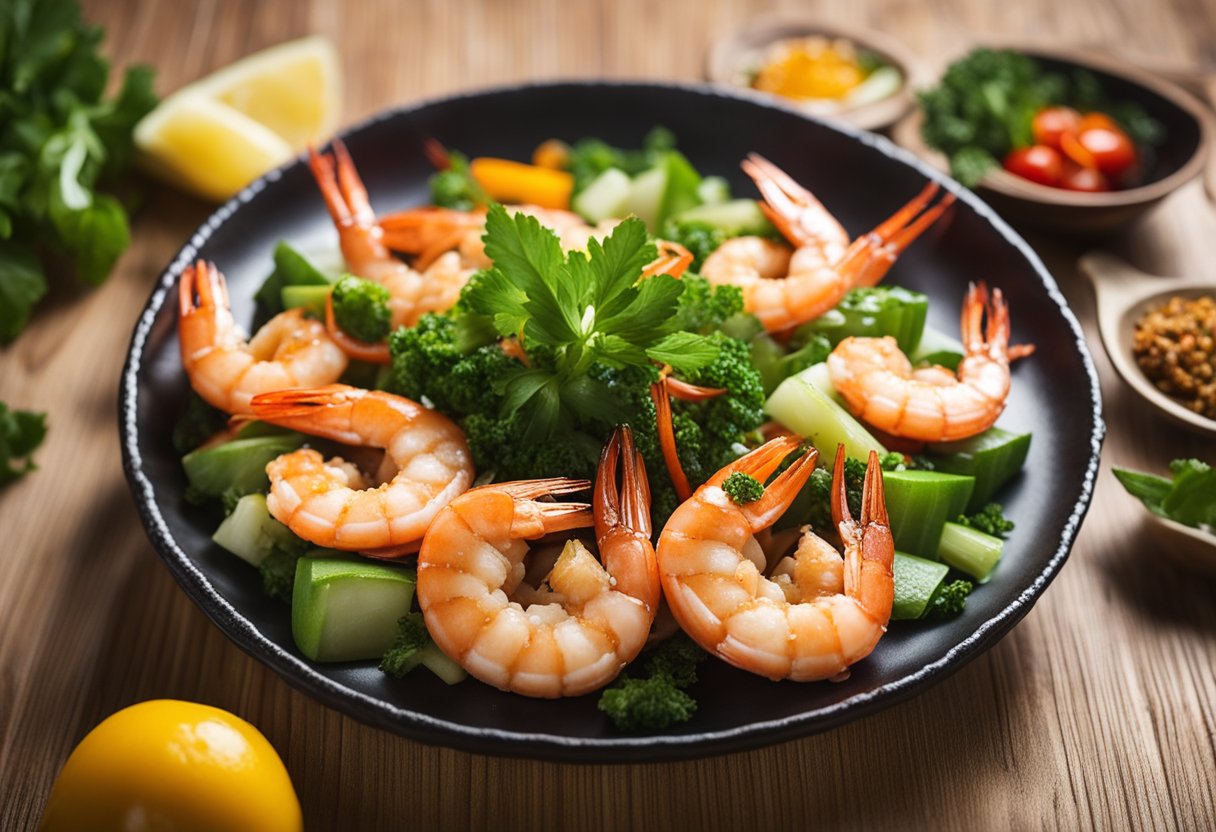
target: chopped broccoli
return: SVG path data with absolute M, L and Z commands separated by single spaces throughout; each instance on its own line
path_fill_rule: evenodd
M 388 290 L 379 284 L 347 274 L 333 287 L 332 300 L 335 321 L 339 327 L 352 337 L 365 343 L 373 344 L 384 340 L 390 332 L 391 313 L 389 306 L 391 296 Z
M 423 658 L 423 650 L 433 641 L 425 626 L 422 614 L 415 612 L 398 619 L 398 633 L 393 645 L 384 655 L 378 668 L 386 674 L 400 678 L 404 676 L 420 664 Z
M 909 466 L 907 458 L 903 454 L 896 452 L 889 452 L 880 457 L 880 466 L 883 471 L 899 471 L 906 470 L 914 466 Z
M 694 258 L 689 268 L 692 272 L 699 272 L 707 257 L 728 238 L 721 229 L 704 222 L 692 221 L 678 221 L 673 218 L 666 222 L 659 236 L 663 239 L 682 245 L 692 253 Z
M 725 321 L 743 311 L 742 291 L 739 287 L 730 285 L 712 286 L 707 279 L 688 273 L 682 279 L 684 290 L 680 296 L 677 308 L 677 329 L 708 334 L 719 330 Z
M 264 592 L 271 597 L 290 604 L 292 599 L 296 568 L 300 555 L 277 546 L 271 552 L 258 566 L 262 579 Z
M 225 427 L 228 418 L 225 414 L 206 403 L 197 393 L 191 392 L 187 400 L 186 408 L 173 428 L 172 441 L 174 449 L 183 455 L 197 448 Z
M 696 709 L 696 703 L 683 689 L 696 683 L 696 665 L 708 655 L 685 635 L 678 634 L 648 653 L 641 664 L 646 676 L 623 676 L 602 692 L 598 705 L 599 709 L 608 716 L 619 730 L 630 732 L 653 732 L 690 719 Z
M 960 515 L 955 522 L 961 525 L 971 527 L 977 530 L 993 536 L 1004 537 L 1014 528 L 1015 523 L 1004 516 L 1002 506 L 995 502 L 990 502 L 979 511 L 971 515 Z
M 437 206 L 463 211 L 468 211 L 477 206 L 487 204 L 489 200 L 481 186 L 471 176 L 467 157 L 456 151 L 447 151 L 448 167 L 433 174 L 429 181 L 432 203 Z
M 935 593 L 922 617 L 932 619 L 955 618 L 964 611 L 967 597 L 973 589 L 973 584 L 966 580 L 956 580 L 949 583 L 944 583 Z
M 810 508 L 807 518 L 800 521 L 810 523 L 814 529 L 833 529 L 831 510 L 832 472 L 826 468 L 820 467 L 813 471 L 805 488 L 811 498 L 807 502 Z M 867 462 L 852 458 L 846 458 L 844 470 L 847 503 L 854 518 L 860 516 L 863 489 Z M 901 470 L 908 467 L 907 460 L 902 454 L 889 453 L 880 457 L 880 465 L 883 471 Z M 792 454 L 785 462 L 791 462 L 797 456 Z M 788 466 L 784 463 L 779 471 Z
M 739 506 L 757 501 L 764 493 L 764 485 L 751 475 L 743 472 L 735 472 L 727 477 L 722 487 L 726 494 Z

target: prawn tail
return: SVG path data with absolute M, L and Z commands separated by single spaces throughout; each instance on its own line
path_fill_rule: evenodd
M 838 225 L 818 199 L 808 190 L 774 164 L 758 154 L 752 153 L 741 164 L 742 169 L 755 183 L 763 198 L 760 207 L 765 214 L 782 233 L 785 238 L 795 245 L 804 245 L 812 242 L 808 234 L 800 225 L 799 220 L 809 213 L 819 214 L 822 222 Z M 840 232 L 844 237 L 843 228 Z
M 709 478 L 706 485 L 721 486 L 730 475 L 736 473 L 746 473 L 763 482 L 780 464 L 783 459 L 802 445 L 802 438 L 794 433 L 775 437 L 726 466 Z
M 660 252 L 659 256 L 643 270 L 642 277 L 649 277 L 660 274 L 664 274 L 679 279 L 692 263 L 695 256 L 684 246 L 676 242 L 658 239 L 657 244 Z
M 184 270 L 179 281 L 179 316 L 184 317 L 198 310 L 210 311 L 219 308 L 228 309 L 229 303 L 226 282 L 214 263 L 199 259 Z
M 423 270 L 441 254 L 458 246 L 464 235 L 484 222 L 484 215 L 480 211 L 466 212 L 434 206 L 426 206 L 386 215 L 379 220 L 382 242 L 392 250 L 417 256 L 416 269 Z
M 885 627 L 889 619 L 893 598 L 893 562 L 895 549 L 885 502 L 882 473 L 877 454 L 871 450 L 863 486 L 860 521 L 855 522 L 848 515 L 847 504 L 843 509 L 846 520 L 838 525 L 845 548 L 845 592 L 856 600 Z M 843 498 L 843 479 L 841 475 L 839 489 L 834 488 L 833 507 L 835 514 L 835 500 Z M 838 455 L 838 460 L 843 458 L 843 448 Z M 842 470 L 842 466 L 838 463 L 837 470 Z
M 898 258 L 921 234 L 937 222 L 955 201 L 954 193 L 948 193 L 932 207 L 926 208 L 941 189 L 937 182 L 930 182 L 910 201 L 870 232 L 857 238 L 843 257 L 837 268 L 851 277 L 853 285 L 873 286 L 880 281 Z
M 748 519 L 753 529 L 758 530 L 770 527 L 788 508 L 810 477 L 815 467 L 819 454 L 815 448 L 810 447 L 770 483 L 766 487 L 760 498 L 744 506 L 743 512 Z M 768 471 L 757 477 L 762 483 L 777 465 L 773 465 Z M 769 444 L 783 443 L 787 445 L 788 436 L 773 441 Z M 783 453 L 775 459 L 778 465 L 784 460 L 788 453 Z
M 623 528 L 650 538 L 652 531 L 650 516 L 650 492 L 643 459 L 637 450 L 629 426 L 619 425 L 603 450 L 596 477 L 594 499 L 597 539 L 603 539 L 612 529 Z M 618 484 L 618 466 L 620 471 Z
M 255 417 L 260 419 L 285 418 L 315 414 L 322 408 L 330 408 L 336 405 L 345 405 L 368 394 L 368 391 L 342 384 L 331 384 L 312 388 L 290 388 L 258 394 L 251 401 Z
M 1002 360 L 1007 363 L 1010 359 L 1009 339 L 1010 335 L 1010 317 L 1007 303 L 1000 288 L 993 288 L 987 309 L 988 321 L 986 336 L 990 356 L 996 360 Z M 1024 346 L 1020 352 L 1025 352 Z M 1033 346 L 1029 349 L 1033 351 Z
M 559 477 L 539 479 L 494 483 L 485 487 L 504 492 L 516 500 L 534 500 L 540 497 L 563 495 L 589 490 L 592 484 L 588 480 Z

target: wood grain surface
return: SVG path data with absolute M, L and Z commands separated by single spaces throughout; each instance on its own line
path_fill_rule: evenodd
M 1094 504 L 1067 567 L 1027 618 L 995 648 L 918 698 L 830 733 L 748 753 L 663 765 L 579 766 L 490 758 L 421 745 L 359 724 L 311 701 L 229 643 L 178 589 L 144 537 L 120 470 L 115 415 L 117 380 L 132 326 L 157 273 L 211 208 L 153 185 L 133 227 L 133 246 L 101 289 L 57 288 L 17 344 L 0 351 L 0 401 L 50 412 L 50 437 L 37 458 L 42 469 L 0 494 L 0 828 L 33 827 L 57 772 L 74 744 L 99 720 L 126 704 L 153 697 L 180 697 L 228 708 L 261 728 L 285 758 L 312 829 L 454 828 L 936 828 L 1216 828 L 1216 579 L 1166 559 L 1139 509 L 1108 473 L 1112 464 L 1160 470 L 1170 458 L 1215 451 L 1151 414 L 1116 378 L 1098 344 L 1091 293 L 1073 267 L 1083 245 L 1031 236 L 1084 323 L 1102 379 L 1109 433 Z M 391 105 L 478 86 L 557 77 L 698 78 L 708 42 L 769 5 L 746 2 L 403 2 L 86 0 L 86 17 L 108 29 L 107 53 L 118 63 L 152 62 L 162 93 L 261 47 L 316 31 L 333 38 L 345 59 L 345 124 Z M 901 38 L 933 66 L 985 36 L 1015 36 L 1115 50 L 1126 59 L 1216 69 L 1216 5 L 1209 0 L 1106 0 L 990 2 L 986 0 L 829 0 L 804 7 L 836 22 L 871 25 Z M 1109 246 L 1147 272 L 1216 277 L 1216 215 L 1196 182 Z

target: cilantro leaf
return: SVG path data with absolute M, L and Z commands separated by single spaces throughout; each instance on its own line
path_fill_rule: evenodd
M 46 434 L 46 414 L 20 410 L 10 410 L 4 403 L 0 401 L 0 487 L 10 483 L 29 471 L 37 468 L 31 457 L 34 450 L 41 444 Z
M 37 259 L 28 247 L 15 241 L 0 241 L 0 343 L 10 343 L 23 329 L 33 307 L 47 291 L 47 282 Z
M 629 291 L 637 281 L 646 265 L 654 260 L 657 255 L 656 247 L 649 242 L 645 224 L 636 217 L 629 217 L 617 225 L 602 244 L 594 238 L 588 244 L 589 264 L 593 274 L 593 283 L 591 296 L 584 299 L 586 303 L 593 305 L 601 319 L 616 316 L 629 302 Z
M 679 331 L 670 334 L 646 350 L 646 355 L 654 361 L 671 366 L 676 372 L 687 373 L 703 368 L 713 363 L 720 351 L 720 346 L 709 337 L 689 332 Z

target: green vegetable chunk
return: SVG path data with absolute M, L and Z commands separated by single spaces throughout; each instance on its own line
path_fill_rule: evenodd
M 45 438 L 46 432 L 46 414 L 23 410 L 10 410 L 4 403 L 0 401 L 0 487 L 7 485 L 37 467 L 32 458 L 32 454 Z
M 915 351 L 921 339 L 928 310 L 928 299 L 926 295 L 896 286 L 856 288 L 847 293 L 838 306 L 813 321 L 798 328 L 792 339 L 799 344 L 812 334 L 824 335 L 833 347 L 847 337 L 874 337 L 891 336 L 898 342 L 900 350 L 909 355 Z
M 788 378 L 778 386 L 765 404 L 766 411 L 784 426 L 808 439 L 821 452 L 821 462 L 829 468 L 834 463 L 836 445 L 844 443 L 847 456 L 857 459 L 866 459 L 872 450 L 883 456 L 887 451 L 850 413 L 834 400 L 832 386 L 823 363 Z
M 336 662 L 380 659 L 395 643 L 398 633 L 398 621 L 409 613 L 416 580 L 412 571 L 364 561 L 302 558 L 297 563 L 292 601 L 292 634 L 298 649 L 310 660 L 322 662 Z
M 892 620 L 908 620 L 921 618 L 930 607 L 932 600 L 944 582 L 950 568 L 943 563 L 910 555 L 896 551 L 894 558 L 893 568 L 894 580 L 894 598 L 891 616 Z
M 657 732 L 691 718 L 696 709 L 696 702 L 683 689 L 695 684 L 697 678 L 696 665 L 708 655 L 681 632 L 642 656 L 642 676 L 622 676 L 602 692 L 597 707 L 608 716 L 618 730 L 634 733 Z
M 220 525 L 211 538 L 214 542 L 254 566 L 260 566 L 276 547 L 292 548 L 296 538 L 285 526 L 270 515 L 264 494 L 246 494 L 238 500 L 233 510 Z
M 398 678 L 403 677 L 418 666 L 425 666 L 449 685 L 463 680 L 467 675 L 463 668 L 440 651 L 431 638 L 421 613 L 413 612 L 399 619 L 397 636 L 392 646 L 383 655 L 379 667 L 382 672 Z
M 616 168 L 610 168 L 605 170 L 572 199 L 571 208 L 593 224 L 612 218 L 619 218 L 625 214 L 624 206 L 629 197 L 632 183 L 628 174 Z
M 973 476 L 977 482 L 965 511 L 978 512 L 988 503 L 996 492 L 1021 472 L 1027 457 L 1031 441 L 1031 433 L 1018 434 L 995 427 L 973 437 L 949 443 L 934 443 L 926 446 L 926 452 L 933 459 L 935 470 Z
M 764 485 L 751 475 L 743 472 L 734 472 L 727 477 L 722 487 L 724 492 L 738 505 L 744 505 L 758 500 L 764 494 Z
M 932 471 L 905 470 L 884 472 L 884 489 L 887 508 L 896 548 L 901 551 L 931 558 L 937 557 L 944 524 L 948 518 L 955 518 L 965 509 L 974 485 L 974 478 Z
M 333 286 L 332 300 L 335 321 L 340 328 L 356 340 L 371 344 L 383 341 L 388 335 L 391 327 L 390 292 L 379 284 L 347 274 Z
M 948 565 L 973 577 L 980 583 L 986 583 L 1001 557 L 1005 541 L 976 529 L 948 521 L 942 528 L 937 554 L 940 559 Z
M 259 326 L 267 320 L 288 308 L 303 304 L 287 304 L 285 298 L 291 296 L 283 294 L 288 287 L 322 287 L 327 291 L 333 282 L 297 250 L 283 240 L 276 245 L 273 256 L 274 268 L 256 293 L 257 311 L 255 326 Z M 324 309 L 324 298 L 322 297 L 320 310 Z
M 697 224 L 721 231 L 727 238 L 744 235 L 773 236 L 778 233 L 761 209 L 756 201 L 751 199 L 739 199 L 726 202 L 696 206 L 675 215 L 671 219 L 680 224 Z
M 213 447 L 194 451 L 183 457 L 182 462 L 188 481 L 187 500 L 196 503 L 230 494 L 239 497 L 250 493 L 266 491 L 269 484 L 265 468 L 270 461 L 301 446 L 306 438 L 301 434 L 288 432 L 274 435 L 238 439 Z
M 308 313 L 321 319 L 325 314 L 326 304 L 332 290 L 331 284 L 321 285 L 292 285 L 284 286 L 281 291 L 281 304 L 283 309 L 303 309 Z

